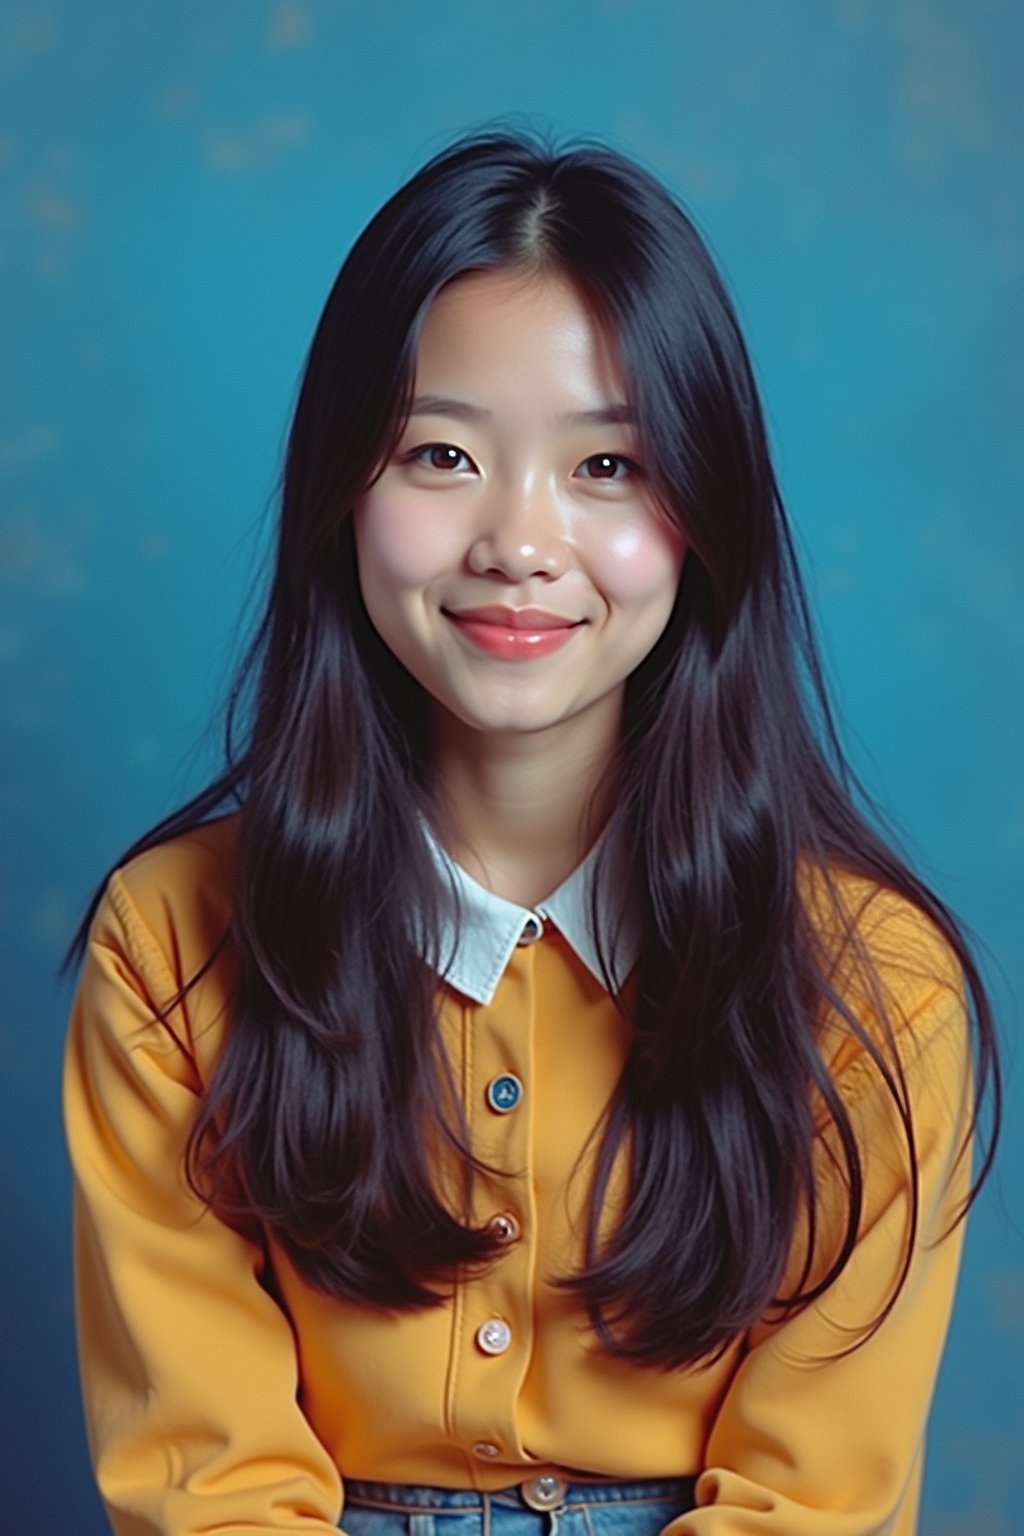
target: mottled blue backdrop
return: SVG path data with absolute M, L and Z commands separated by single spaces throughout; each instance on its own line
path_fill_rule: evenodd
M 1021 118 L 1024 9 L 1014 0 L 515 0 L 391 0 L 371 6 L 347 0 L 186 0 L 155 6 L 124 0 L 7 0 L 0 12 L 0 719 L 3 795 L 0 1322 L 0 1536 L 97 1536 L 105 1528 L 86 1465 L 73 1352 L 66 1174 L 58 1111 L 58 1068 L 68 996 L 51 982 L 58 954 L 95 879 L 128 840 L 200 784 L 215 760 L 210 742 L 192 752 L 238 648 L 239 620 L 264 541 L 286 423 L 310 331 L 345 248 L 380 201 L 451 133 L 511 112 L 561 133 L 597 133 L 649 163 L 680 195 L 710 239 L 733 286 L 763 382 L 785 496 L 793 514 L 852 756 L 927 874 L 981 936 L 1009 1037 L 1022 987 L 1024 633 Z M 1021 1088 L 1013 1079 L 1002 1171 L 1005 1212 L 994 1189 L 977 1209 L 932 1423 L 924 1536 L 1009 1536 L 1024 1529 L 1024 1269 Z

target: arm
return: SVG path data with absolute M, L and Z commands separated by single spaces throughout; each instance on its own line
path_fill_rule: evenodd
M 89 1443 L 102 1496 L 117 1536 L 236 1536 L 263 1531 L 335 1533 L 342 1499 L 338 1472 L 298 1407 L 296 1349 L 287 1317 L 257 1281 L 264 1254 L 212 1216 L 188 1190 L 181 1173 L 183 1148 L 202 1087 L 193 1053 L 154 1017 L 155 1006 L 178 990 L 167 963 L 120 875 L 114 874 L 95 919 L 71 1015 L 65 1061 L 65 1122 L 75 1178 L 75 1270 L 79 1351 Z
M 696 1493 L 700 1508 L 669 1525 L 670 1536 L 911 1536 L 915 1530 L 926 1420 L 951 1309 L 964 1226 L 945 1236 L 969 1185 L 969 1156 L 960 1157 L 970 1113 L 968 1034 L 959 993 L 941 984 L 915 1013 L 906 1035 L 914 1044 L 902 1049 L 914 1116 L 920 1172 L 920 1225 L 907 1280 L 893 1309 L 872 1337 L 842 1358 L 890 1296 L 904 1254 L 909 1204 L 906 1152 L 892 1099 L 863 1057 L 842 1074 L 841 1085 L 861 1148 L 867 1189 L 858 1242 L 845 1270 L 821 1298 L 787 1320 L 766 1321 L 752 1332 L 743 1358 L 716 1415 Z M 824 1156 L 818 1173 L 824 1211 L 835 1217 L 839 1202 L 827 1192 L 838 1176 Z

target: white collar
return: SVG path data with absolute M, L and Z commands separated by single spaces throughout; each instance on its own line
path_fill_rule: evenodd
M 597 980 L 604 984 L 590 913 L 590 884 L 602 838 L 561 885 L 534 908 L 523 907 L 486 889 L 446 853 L 424 822 L 424 833 L 442 879 L 443 903 L 440 926 L 441 953 L 440 975 L 449 984 L 481 1005 L 490 1004 L 512 954 L 522 938 L 536 932 L 538 921 L 550 921 Z M 620 988 L 638 956 L 637 937 L 627 920 L 616 920 L 609 887 L 612 882 L 606 878 L 598 892 L 598 921 L 610 947 L 609 961 L 613 979 Z

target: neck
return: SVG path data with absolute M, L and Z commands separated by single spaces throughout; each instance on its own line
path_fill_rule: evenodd
M 577 732 L 481 733 L 448 716 L 435 730 L 434 762 L 443 818 L 438 834 L 449 854 L 488 889 L 521 905 L 534 906 L 553 891 L 577 867 L 596 840 L 610 813 L 618 735 L 596 747 L 593 739 L 577 739 Z

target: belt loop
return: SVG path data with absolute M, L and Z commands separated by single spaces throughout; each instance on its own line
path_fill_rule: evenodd
M 408 1536 L 435 1536 L 435 1525 L 433 1513 L 417 1513 L 410 1514 L 408 1524 Z
M 482 1524 L 482 1536 L 490 1536 L 491 1522 L 491 1496 L 489 1492 L 485 1490 L 482 1494 L 483 1503 Z

